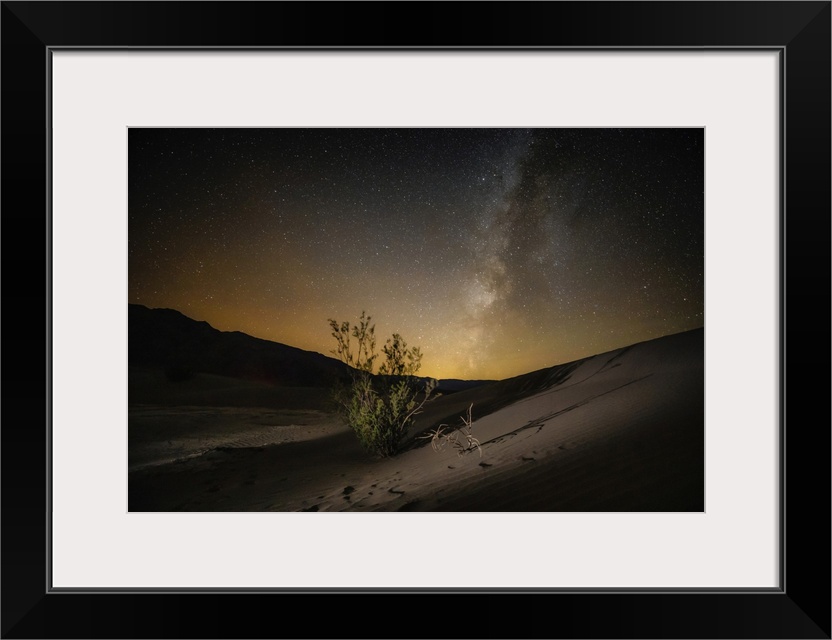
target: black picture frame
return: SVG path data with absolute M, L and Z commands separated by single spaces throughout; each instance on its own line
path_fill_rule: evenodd
M 2 368 L 2 562 L 2 634 L 3 638 L 196 637 L 430 637 L 460 635 L 475 637 L 830 638 L 830 371 L 830 2 L 749 2 L 742 2 L 326 3 L 262 2 L 2 2 L 2 286 L 4 354 Z M 679 47 L 706 50 L 766 48 L 779 51 L 783 84 L 781 99 L 782 306 L 781 311 L 781 580 L 779 589 L 755 591 L 548 592 L 300 592 L 58 593 L 50 589 L 48 576 L 50 375 L 49 202 L 48 98 L 50 51 L 62 47 L 101 48 L 323 47 L 552 48 L 658 49 Z M 389 610 L 402 626 L 391 629 L 378 614 Z

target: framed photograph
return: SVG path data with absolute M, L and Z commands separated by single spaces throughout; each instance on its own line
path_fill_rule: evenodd
M 810 363 L 829 347 L 830 3 L 628 3 L 588 3 L 4 3 L 2 8 L 6 345 L 3 445 L 3 582 L 3 637 L 252 637 L 284 634 L 302 624 L 300 598 L 340 613 L 308 630 L 310 636 L 373 636 L 353 613 L 379 600 L 412 607 L 407 635 L 434 636 L 468 606 L 545 604 L 562 612 L 557 622 L 537 627 L 522 618 L 487 624 L 505 637 L 830 637 L 829 378 Z M 364 384 L 376 398 L 403 394 L 425 420 L 402 419 L 400 432 L 363 432 L 353 412 L 334 432 L 318 392 L 348 369 L 343 407 L 354 410 Z M 375 351 L 356 348 L 373 322 L 380 328 Z

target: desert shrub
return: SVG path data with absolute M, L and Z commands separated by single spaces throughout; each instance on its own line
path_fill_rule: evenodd
M 353 369 L 351 383 L 336 390 L 334 397 L 339 410 L 366 450 L 381 457 L 388 457 L 397 454 L 405 436 L 433 390 L 433 381 L 426 383 L 415 377 L 421 365 L 422 354 L 418 347 L 409 348 L 400 334 L 394 334 L 381 349 L 386 359 L 380 364 L 378 377 L 372 372 L 378 355 L 376 351 L 375 327 L 371 318 L 363 311 L 357 324 L 328 320 L 337 346 L 332 352 Z

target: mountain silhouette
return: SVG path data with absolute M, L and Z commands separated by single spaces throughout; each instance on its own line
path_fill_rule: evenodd
M 194 320 L 173 309 L 152 309 L 136 304 L 129 304 L 128 317 L 128 360 L 130 366 L 163 368 L 169 380 L 185 379 L 198 372 L 268 382 L 275 385 L 315 387 L 328 386 L 339 380 L 348 380 L 350 368 L 339 360 L 279 343 L 253 337 L 240 332 L 225 332 L 216 329 L 206 322 Z

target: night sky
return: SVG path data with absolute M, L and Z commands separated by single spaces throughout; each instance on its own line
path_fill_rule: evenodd
M 421 374 L 439 378 L 500 379 L 704 325 L 704 132 L 698 129 L 277 129 L 129 129 L 129 302 L 173 309 L 225 331 L 238 331 L 329 355 L 334 345 L 327 319 L 355 321 L 363 309 L 373 316 L 380 345 L 395 331 L 424 352 Z

